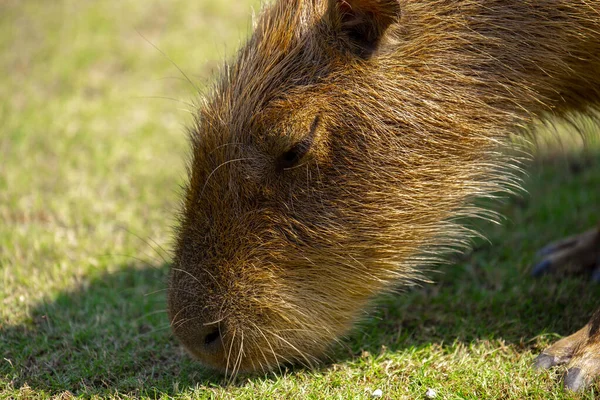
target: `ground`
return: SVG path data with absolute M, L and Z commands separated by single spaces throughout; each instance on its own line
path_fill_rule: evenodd
M 453 257 L 428 275 L 433 282 L 381 297 L 358 328 L 330 353 L 329 359 L 312 371 L 299 368 L 258 376 L 242 376 L 231 383 L 204 370 L 184 353 L 170 331 L 165 310 L 165 289 L 179 190 L 185 176 L 186 140 L 184 130 L 198 92 L 204 89 L 224 56 L 230 56 L 251 28 L 251 11 L 259 9 L 258 1 L 221 0 L 80 1 L 3 0 L 0 7 L 0 398 L 101 397 L 132 398 L 368 398 L 379 388 L 384 398 L 423 398 L 428 388 L 437 391 L 437 398 L 594 398 L 600 391 L 598 383 L 580 396 L 561 391 L 561 369 L 539 372 L 530 369 L 534 356 L 549 344 L 583 325 L 598 304 L 600 288 L 585 277 L 529 277 L 535 251 L 551 240 L 586 229 L 597 223 L 600 198 L 600 145 L 589 142 L 583 151 L 576 145 L 542 146 L 525 179 L 526 192 L 509 196 L 494 207 L 506 217 L 501 224 L 476 223 L 488 240 L 475 240 L 473 252 Z M 569 126 L 558 125 L 559 136 L 568 136 Z M 588 132 L 599 128 L 589 124 Z

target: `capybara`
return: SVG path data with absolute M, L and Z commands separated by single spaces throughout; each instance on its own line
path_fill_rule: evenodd
M 268 370 L 285 363 L 313 364 L 335 340 L 349 330 L 376 294 L 419 278 L 421 268 L 450 250 L 468 245 L 470 231 L 460 226 L 462 218 L 489 214 L 473 205 L 473 200 L 518 187 L 515 164 L 503 149 L 509 145 L 509 135 L 525 131 L 532 121 L 550 114 L 567 117 L 574 112 L 587 112 L 600 105 L 600 0 L 279 0 L 263 9 L 251 36 L 232 62 L 225 65 L 213 89 L 205 95 L 190 131 L 191 154 L 170 279 L 168 307 L 174 332 L 190 353 L 209 366 L 227 373 Z M 556 364 L 551 352 L 545 354 L 546 365 Z M 586 383 L 595 372 L 580 375 Z

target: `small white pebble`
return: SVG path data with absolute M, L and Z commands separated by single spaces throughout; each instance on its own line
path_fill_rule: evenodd
M 437 393 L 434 389 L 428 388 L 425 394 L 425 397 L 428 399 L 435 399 L 437 395 Z
M 377 389 L 372 392 L 372 397 L 374 398 L 378 398 L 382 397 L 383 393 L 381 389 Z

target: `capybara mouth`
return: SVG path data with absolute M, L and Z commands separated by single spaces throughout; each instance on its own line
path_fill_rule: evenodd
M 188 336 L 181 336 L 185 347 L 191 355 L 207 367 L 228 376 L 234 376 L 241 373 L 267 372 L 275 368 L 287 364 L 291 365 L 297 363 L 310 367 L 314 366 L 319 361 L 316 357 L 307 351 L 303 352 L 290 351 L 298 346 L 305 347 L 300 344 L 287 343 L 287 347 L 276 349 L 275 345 L 264 340 L 251 342 L 245 341 L 243 336 L 229 338 L 221 336 L 217 333 L 213 336 L 207 335 L 203 343 L 188 344 Z M 324 349 L 320 349 L 317 353 L 322 353 Z
M 494 214 L 473 205 L 476 198 L 493 196 L 518 188 L 517 163 L 504 151 L 510 135 L 548 112 L 563 114 L 600 103 L 600 91 L 590 86 L 600 78 L 600 14 L 594 11 L 597 1 L 550 0 L 538 3 L 518 0 L 454 1 L 364 0 L 279 0 L 266 7 L 257 20 L 253 34 L 202 101 L 190 130 L 191 154 L 176 238 L 175 259 L 169 290 L 169 311 L 175 334 L 192 354 L 209 366 L 227 373 L 273 369 L 284 363 L 312 364 L 362 316 L 374 295 L 420 277 L 419 273 L 446 252 L 466 248 L 473 233 L 460 222 L 473 217 L 494 218 Z
M 207 367 L 227 375 L 235 376 L 240 373 L 266 372 L 284 364 L 302 364 L 308 367 L 312 367 L 318 362 L 318 358 L 324 351 L 330 340 L 336 339 L 333 335 L 319 334 L 315 337 L 314 332 L 303 329 L 287 329 L 278 332 L 271 327 L 254 323 L 252 328 L 243 328 L 238 324 L 232 323 L 227 318 L 223 318 L 217 323 L 206 323 L 200 322 L 212 318 L 205 315 L 197 314 L 190 316 L 183 316 L 186 310 L 181 310 L 172 319 L 172 325 L 174 333 L 181 341 L 190 354 L 200 361 Z

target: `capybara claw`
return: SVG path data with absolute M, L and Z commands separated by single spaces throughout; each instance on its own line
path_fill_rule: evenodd
M 539 277 L 546 274 L 551 272 L 552 266 L 551 262 L 548 260 L 544 260 L 533 267 L 532 273 L 531 273 L 533 277 Z
M 546 353 L 542 353 L 538 355 L 534 361 L 534 369 L 548 369 L 555 366 L 562 364 L 560 358 Z
M 564 379 L 564 388 L 570 390 L 574 391 L 578 391 L 582 389 L 587 385 L 585 372 L 578 368 L 570 368 L 566 373 Z
M 562 240 L 549 244 L 536 253 L 543 259 L 532 268 L 531 276 L 538 277 L 548 273 L 561 273 L 568 274 L 579 273 L 592 270 L 592 280 L 596 282 L 600 282 L 600 270 L 598 270 L 600 263 L 600 227 L 596 227 L 581 234 L 572 236 Z

